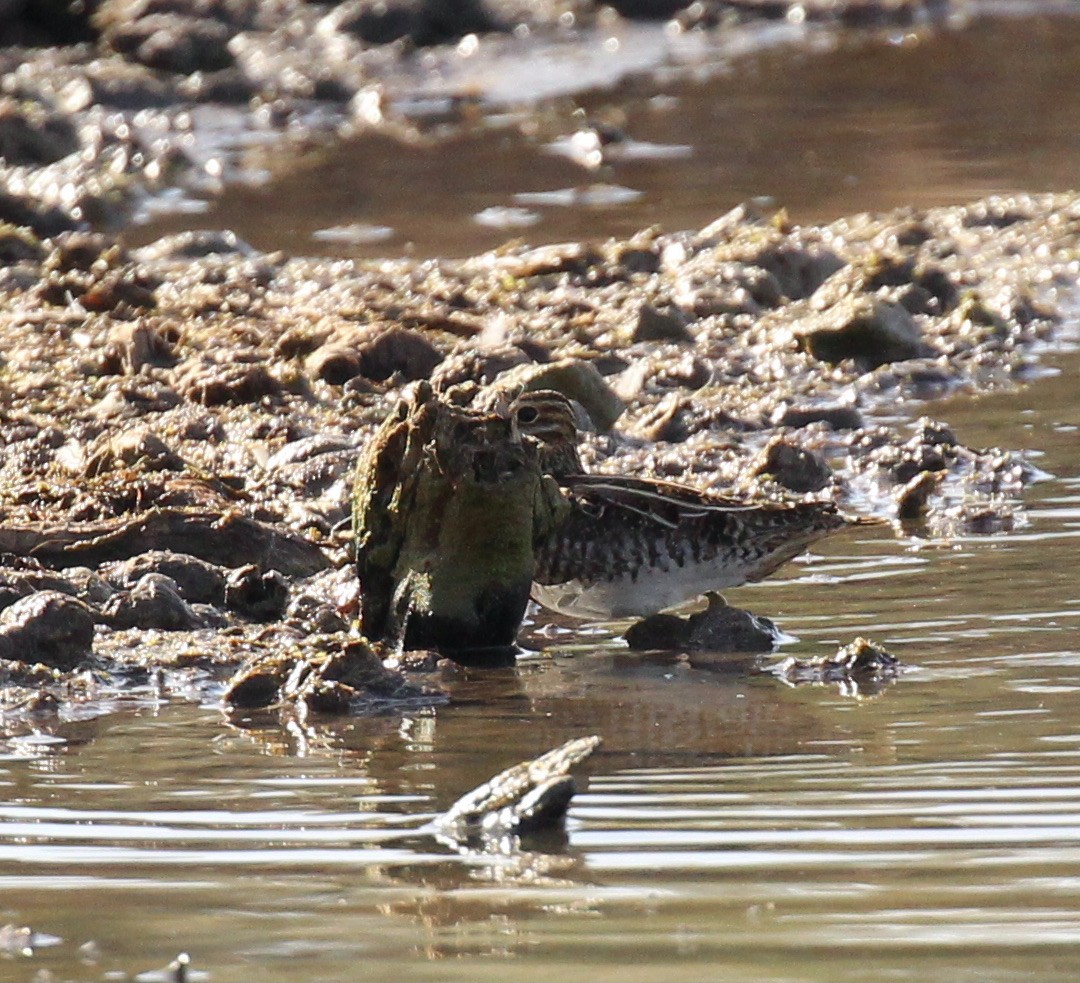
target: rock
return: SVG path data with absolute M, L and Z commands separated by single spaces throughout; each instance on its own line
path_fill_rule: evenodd
M 86 476 L 93 477 L 118 469 L 137 469 L 145 471 L 183 471 L 186 465 L 182 458 L 170 449 L 162 439 L 143 427 L 135 427 L 108 439 L 104 446 L 92 452 L 85 464 Z
M 199 71 L 212 72 L 233 66 L 234 59 L 228 46 L 234 32 L 225 24 L 206 18 L 180 15 L 173 13 L 160 13 L 117 24 L 105 33 L 103 41 L 112 49 L 127 58 L 157 70 L 185 75 Z
M 597 735 L 571 740 L 531 761 L 525 761 L 505 770 L 461 798 L 434 822 L 439 832 L 458 841 L 471 839 L 477 836 L 511 833 L 521 834 L 539 832 L 557 825 L 563 820 L 576 787 L 569 771 L 593 753 L 602 741 Z
M 774 624 L 770 620 L 728 605 L 723 597 L 716 593 L 709 593 L 707 609 L 685 618 L 663 613 L 648 616 L 630 627 L 625 635 L 628 645 L 635 650 L 677 650 L 687 652 L 771 652 L 780 636 Z
M 133 251 L 133 258 L 142 263 L 194 260 L 214 256 L 254 257 L 259 252 L 230 230 L 187 230 L 182 232 L 164 236 L 145 246 Z
M 193 401 L 205 406 L 236 405 L 249 404 L 282 391 L 281 385 L 261 363 L 244 363 L 220 364 L 206 358 L 186 363 L 178 374 L 177 385 L 180 392 Z
M 894 678 L 902 669 L 901 661 L 876 644 L 862 637 L 858 637 L 851 643 L 838 649 L 835 653 L 807 658 L 788 657 L 774 671 L 789 682 L 804 683 L 843 682 L 861 677 L 865 680 Z
M 832 471 L 822 458 L 816 454 L 797 445 L 787 435 L 777 434 L 769 440 L 752 462 L 748 472 L 752 475 L 768 477 L 792 491 L 800 494 L 819 491 L 829 485 L 832 479 Z
M 498 377 L 495 384 L 497 388 L 515 395 L 522 391 L 555 390 L 582 405 L 599 433 L 607 432 L 624 411 L 623 403 L 591 363 L 573 359 L 565 359 L 545 364 L 532 364 L 519 366 Z
M 102 609 L 102 614 L 111 626 L 120 629 L 138 628 L 171 631 L 193 630 L 204 626 L 203 619 L 181 596 L 176 584 L 168 577 L 160 573 L 147 573 L 142 576 L 131 590 L 116 595 L 107 602 Z
M 638 318 L 630 337 L 631 343 L 656 341 L 693 342 L 693 334 L 687 329 L 688 319 L 681 311 L 673 307 L 659 308 L 649 303 L 643 303 L 640 308 Z
M 865 372 L 887 363 L 920 357 L 928 351 L 921 339 L 918 328 L 911 314 L 899 304 L 864 295 L 847 296 L 819 314 L 807 318 L 795 329 L 800 344 L 817 359 L 833 364 L 851 359 Z
M 922 519 L 926 514 L 930 497 L 938 491 L 947 474 L 945 470 L 928 471 L 921 470 L 894 493 L 894 498 L 896 505 L 897 517 L 904 522 L 912 522 Z
M 305 370 L 312 376 L 333 385 L 343 385 L 351 379 L 361 374 L 362 368 L 361 357 L 355 349 L 339 344 L 330 344 L 319 348 L 305 358 Z
M 267 707 L 276 704 L 302 713 L 343 713 L 352 710 L 373 710 L 399 704 L 412 705 L 444 701 L 442 695 L 416 686 L 399 673 L 384 667 L 380 655 L 365 638 L 349 639 L 342 644 L 340 636 L 315 636 L 305 648 L 284 652 L 279 649 L 254 656 L 232 677 L 223 696 L 224 705 L 237 709 Z
M 480 347 L 473 343 L 465 343 L 452 351 L 440 364 L 431 375 L 431 383 L 436 392 L 445 393 L 453 387 L 464 383 L 491 384 L 501 375 L 519 366 L 530 364 L 533 360 L 520 348 L 515 345 L 502 345 L 490 348 Z
M 317 29 L 321 34 L 344 33 L 352 35 L 369 44 L 382 45 L 415 35 L 420 29 L 422 20 L 421 3 L 416 0 L 348 0 L 337 6 L 319 21 Z
M 70 670 L 92 654 L 95 618 L 92 610 L 84 603 L 66 594 L 50 590 L 35 593 L 16 602 L 0 613 L 0 659 L 42 664 L 64 671 Z
M 138 375 L 145 366 L 168 368 L 177 363 L 175 348 L 178 337 L 169 334 L 159 325 L 153 325 L 140 320 L 135 322 L 123 322 L 112 327 L 100 361 L 100 370 L 102 374 Z
M 40 263 L 47 254 L 45 247 L 30 229 L 2 222 L 0 226 L 0 268 L 23 263 Z
M 935 536 L 991 535 L 1013 531 L 1019 523 L 1017 508 L 1010 502 L 999 497 L 965 500 L 942 509 L 932 508 L 927 511 L 926 521 Z
M 328 568 L 329 560 L 317 545 L 291 531 L 252 519 L 233 511 L 197 511 L 163 508 L 154 508 L 130 517 L 93 522 L 50 525 L 8 523 L 0 527 L 0 551 L 25 556 L 33 554 L 44 562 L 58 566 L 94 566 L 109 561 L 122 560 L 153 549 L 183 550 L 210 562 L 222 564 L 251 563 L 278 570 L 287 576 L 309 576 Z
M 864 427 L 864 419 L 856 407 L 843 404 L 792 405 L 785 402 L 775 407 L 769 419 L 773 426 L 789 427 L 795 429 L 803 428 L 815 423 L 824 423 L 832 430 L 856 430 Z
M 360 374 L 373 381 L 383 381 L 398 373 L 406 381 L 428 379 L 442 360 L 442 353 L 429 341 L 419 333 L 403 328 L 393 327 L 376 332 L 360 342 L 357 347 L 360 364 Z
M 0 101 L 0 156 L 8 166 L 26 165 L 40 167 L 57 161 L 81 149 L 78 133 L 70 119 L 33 102 L 19 102 L 3 97 Z
M 284 615 L 284 623 L 310 634 L 330 634 L 346 631 L 349 626 L 348 621 L 329 603 L 322 599 L 307 593 L 301 593 L 290 600 Z
M 189 603 L 220 604 L 223 600 L 225 588 L 225 571 L 220 567 L 191 555 L 162 550 L 152 550 L 124 561 L 103 564 L 102 573 L 108 581 L 120 588 L 131 588 L 147 574 L 160 574 L 170 579 L 175 585 L 181 597 Z
M 226 607 L 251 620 L 262 622 L 280 620 L 289 598 L 289 586 L 282 574 L 275 570 L 261 571 L 256 565 L 250 564 L 231 571 L 226 579 L 224 599 Z

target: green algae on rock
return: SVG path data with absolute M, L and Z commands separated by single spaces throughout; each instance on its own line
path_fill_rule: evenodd
M 457 407 L 439 398 L 426 383 L 412 389 L 371 440 L 357 466 L 353 506 L 355 552 L 362 593 L 362 631 L 373 639 L 401 642 L 411 648 L 470 649 L 513 645 L 526 607 L 535 570 L 536 542 L 554 520 L 558 502 L 558 488 L 541 473 L 535 448 L 520 439 L 507 416 Z

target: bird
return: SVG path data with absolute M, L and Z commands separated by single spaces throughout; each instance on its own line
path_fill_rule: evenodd
M 580 619 L 604 621 L 643 617 L 686 602 L 703 594 L 762 580 L 818 540 L 838 530 L 869 521 L 844 515 L 832 501 L 745 500 L 704 491 L 676 482 L 639 476 L 586 473 L 579 457 L 577 417 L 571 400 L 555 390 L 524 391 L 509 402 L 507 410 L 514 433 L 535 444 L 541 469 L 557 481 L 565 501 L 558 520 L 535 545 L 536 566 L 531 596 L 544 607 Z

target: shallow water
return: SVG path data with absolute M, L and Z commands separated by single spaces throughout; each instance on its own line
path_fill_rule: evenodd
M 660 26 L 628 25 L 614 35 L 623 42 L 617 53 L 605 56 L 601 37 L 565 53 L 564 81 L 581 86 L 596 74 L 605 85 L 523 110 L 511 101 L 551 94 L 531 63 L 495 58 L 490 72 L 415 83 L 433 98 L 400 100 L 419 128 L 412 141 L 373 132 L 328 148 L 292 153 L 255 144 L 241 154 L 252 184 L 232 187 L 200 213 L 162 216 L 130 234 L 139 243 L 182 228 L 231 228 L 256 247 L 299 254 L 465 256 L 519 236 L 534 244 L 629 234 L 654 223 L 669 231 L 701 227 L 745 199 L 770 195 L 799 222 L 828 221 L 857 211 L 963 203 L 992 193 L 1071 189 L 1080 175 L 1080 17 L 1045 16 L 1024 18 L 978 17 L 961 29 L 880 33 L 841 43 L 827 31 L 781 24 L 749 29 L 722 44 L 670 38 Z M 567 138 L 587 121 L 616 128 L 626 139 L 607 148 L 602 166 L 591 168 L 568 155 Z M 446 94 L 486 93 L 494 113 L 446 108 Z
M 731 593 L 732 602 L 770 616 L 797 639 L 783 654 L 819 654 L 862 633 L 883 643 L 912 668 L 879 695 L 842 693 L 836 686 L 789 687 L 749 662 L 704 656 L 659 658 L 630 654 L 607 635 L 559 636 L 509 670 L 463 670 L 453 679 L 451 704 L 415 714 L 350 720 L 317 731 L 233 728 L 214 706 L 138 692 L 114 714 L 0 744 L 0 920 L 35 929 L 32 955 L 0 950 L 0 980 L 22 983 L 44 969 L 60 980 L 151 979 L 181 949 L 193 954 L 193 979 L 224 981 L 492 980 L 1009 981 L 1075 981 L 1080 960 L 1080 600 L 1076 560 L 1080 526 L 1080 353 L 1048 352 L 1052 374 L 1021 390 L 916 407 L 950 424 L 964 444 L 1029 449 L 1033 463 L 1052 476 L 1027 490 L 1029 524 L 1013 534 L 934 543 L 894 539 L 886 528 L 841 535 L 766 583 Z M 628 130 L 635 139 L 694 145 L 692 157 L 613 166 L 614 181 L 648 190 L 642 202 L 588 215 L 546 209 L 530 240 L 623 232 L 657 218 L 668 228 L 700 225 L 746 195 L 771 191 L 805 220 L 861 209 L 959 200 L 996 189 L 1067 187 L 1079 171 L 1080 98 L 1059 80 L 1079 67 L 1080 22 L 1000 22 L 918 46 L 876 46 L 848 56 L 767 53 L 761 66 L 700 84 L 673 82 L 664 92 L 724 128 L 687 137 L 628 88 Z M 443 211 L 407 228 L 377 195 L 366 212 L 315 199 L 323 172 L 303 169 L 273 189 L 274 223 L 240 224 L 259 199 L 230 194 L 197 224 L 232 225 L 257 245 L 312 251 L 311 229 L 356 221 L 395 224 L 425 252 L 469 252 L 488 234 L 467 216 L 499 202 L 497 174 L 515 191 L 580 180 L 582 171 L 526 140 L 506 135 L 506 169 L 477 182 L 466 156 L 444 170 Z M 425 822 L 496 770 L 578 735 L 597 732 L 606 742 L 585 767 L 565 837 L 479 854 L 452 850 L 426 834 Z M 1027 30 L 1061 44 L 1052 57 L 1024 54 Z M 284 207 L 306 187 L 310 223 Z M 702 146 L 716 153 L 695 178 L 680 169 L 703 161 Z M 929 103 L 934 77 L 953 109 Z M 981 130 L 1011 105 L 1007 130 Z M 882 84 L 867 96 L 867 74 L 845 76 L 860 64 Z M 532 164 L 568 169 L 541 181 Z M 596 108 L 616 101 L 610 92 L 581 101 Z M 818 134 L 834 156 L 810 158 Z M 402 165 L 414 194 L 426 178 Z M 769 57 L 790 61 L 781 82 Z M 792 131 L 808 105 L 818 113 Z

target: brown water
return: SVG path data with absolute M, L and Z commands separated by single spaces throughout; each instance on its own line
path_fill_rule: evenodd
M 441 82 L 434 94 L 487 91 L 501 113 L 460 121 L 451 129 L 431 122 L 438 100 L 400 100 L 418 120 L 421 134 L 409 142 L 371 133 L 328 148 L 293 154 L 255 144 L 242 154 L 248 173 L 269 183 L 233 187 L 200 214 L 160 217 L 131 235 L 137 243 L 186 227 L 231 228 L 256 247 L 302 254 L 463 256 L 483 251 L 517 235 L 535 243 L 626 235 L 655 223 L 669 231 L 700 227 L 749 197 L 770 195 L 800 222 L 823 221 L 864 210 L 963 203 L 991 193 L 1073 189 L 1080 181 L 1080 17 L 980 18 L 958 30 L 883 34 L 841 43 L 830 33 L 776 25 L 742 34 L 739 45 L 674 44 L 659 26 L 623 28 L 622 60 L 606 66 L 595 45 L 565 54 L 569 78 L 604 67 L 613 86 L 562 98 L 528 113 L 505 100 L 535 95 L 534 64 L 502 66 L 496 80 L 468 75 Z M 616 126 L 626 138 L 598 169 L 583 166 L 559 151 L 585 120 Z M 490 227 L 477 220 L 506 208 L 523 223 Z M 677 67 L 616 79 L 649 59 Z
M 320 731 L 232 729 L 215 707 L 138 692 L 113 715 L 0 744 L 0 921 L 34 927 L 33 955 L 0 954 L 0 980 L 123 980 L 161 967 L 181 949 L 214 981 L 494 980 L 1073 981 L 1080 978 L 1080 504 L 1080 353 L 1047 352 L 1051 374 L 1021 391 L 918 407 L 951 424 L 965 444 L 1025 448 L 1051 477 L 1027 491 L 1029 524 L 1015 534 L 932 543 L 894 539 L 886 529 L 837 537 L 769 582 L 732 593 L 732 601 L 774 618 L 797 639 L 784 653 L 815 654 L 865 633 L 914 667 L 877 697 L 858 699 L 830 686 L 792 688 L 750 666 L 702 656 L 659 659 L 630 654 L 606 635 L 561 636 L 511 669 L 462 671 L 448 705 L 411 715 L 348 720 Z M 832 137 L 834 176 L 862 167 L 853 183 L 821 178 L 817 191 L 796 204 L 808 214 L 950 200 L 999 187 L 1065 187 L 1080 157 L 1080 96 L 1060 79 L 1078 76 L 1080 25 L 1004 22 L 1009 32 L 1035 30 L 1072 45 L 1035 59 L 987 27 L 945 39 L 934 58 L 921 46 L 879 47 L 823 60 L 790 54 L 783 82 L 768 64 L 678 90 L 681 104 L 726 120 L 713 180 L 685 187 L 680 161 L 634 165 L 637 175 L 680 173 L 665 226 L 699 225 L 749 191 L 781 191 L 808 173 L 803 139 Z M 480 853 L 454 850 L 426 835 L 424 822 L 490 773 L 572 737 L 595 732 L 604 736 L 571 809 L 566 840 Z M 954 78 L 951 112 L 929 105 L 926 87 L 907 92 L 905 111 L 862 88 L 877 80 L 894 94 L 934 74 Z M 1038 112 L 1017 110 L 1005 134 L 994 126 L 1004 93 L 1035 99 L 1034 65 L 1051 79 Z M 797 94 L 818 110 L 790 139 L 787 171 L 776 155 Z M 280 212 L 299 187 L 317 210 L 319 171 L 289 177 L 277 190 Z M 258 245 L 288 241 L 288 222 L 239 229 Z M 630 108 L 633 137 L 683 142 L 680 133 L 647 130 Z M 460 252 L 474 248 L 468 201 L 459 208 Z M 444 214 L 426 247 L 454 252 Z M 623 215 L 590 217 L 591 230 L 619 231 Z M 543 222 L 529 238 L 581 234 Z M 231 197 L 204 224 L 229 224 Z M 756 109 L 731 101 L 737 83 Z M 832 104 L 818 88 L 829 78 L 837 94 Z M 359 212 L 338 212 L 334 224 L 362 219 Z

